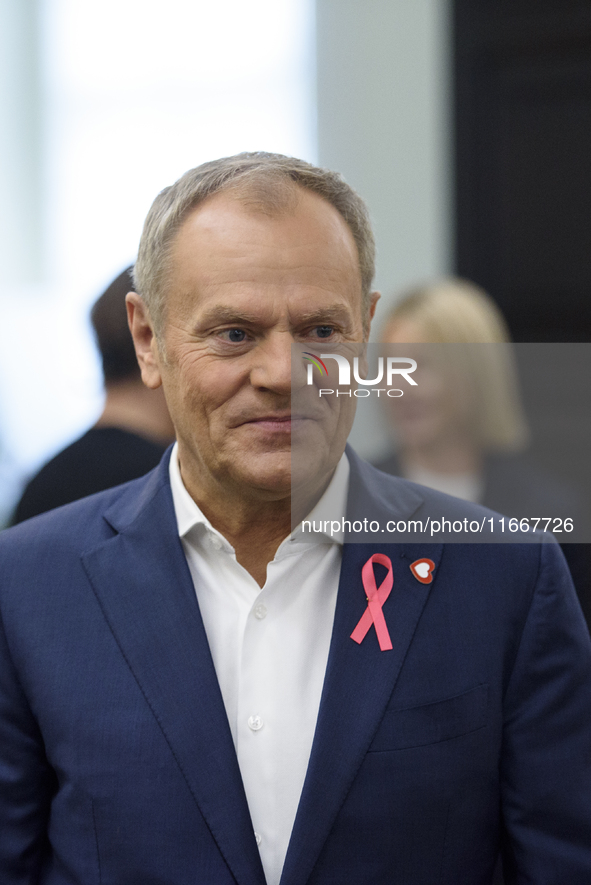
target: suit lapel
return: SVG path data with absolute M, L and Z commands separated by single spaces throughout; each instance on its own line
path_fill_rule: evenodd
M 311 756 L 280 885 L 303 885 L 308 879 L 382 718 L 396 682 L 432 585 L 419 583 L 411 574 L 410 563 L 422 555 L 433 559 L 437 570 L 442 550 L 441 546 L 421 545 L 420 552 L 409 546 L 351 544 L 344 547 L 340 583 L 328 664 Z M 385 553 L 392 559 L 394 578 L 393 590 L 382 608 L 393 645 L 393 650 L 381 652 L 373 626 L 360 645 L 351 639 L 350 635 L 365 610 L 366 602 L 361 576 L 361 569 L 370 556 L 377 552 Z
M 170 489 L 164 472 L 168 464 L 167 459 L 148 483 L 139 503 L 136 496 L 122 501 L 107 518 L 119 533 L 98 548 L 83 556 L 84 565 L 102 610 L 122 653 L 157 721 L 196 802 L 237 882 L 243 885 L 264 884 L 264 877 L 228 721 L 189 571 L 177 531 Z

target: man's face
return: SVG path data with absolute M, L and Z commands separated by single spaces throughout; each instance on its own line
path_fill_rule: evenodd
M 311 430 L 312 449 L 320 431 L 309 418 L 291 413 L 291 345 L 295 342 L 318 352 L 326 345 L 364 341 L 358 254 L 351 232 L 339 213 L 320 197 L 301 188 L 296 209 L 286 214 L 268 215 L 250 210 L 229 193 L 214 194 L 187 217 L 174 242 L 162 348 L 152 339 L 153 368 L 144 368 L 144 379 L 151 387 L 162 382 L 178 440 L 181 469 L 187 489 L 198 499 L 205 500 L 217 491 L 260 500 L 276 500 L 289 496 L 291 476 L 291 437 L 305 425 Z M 327 477 L 335 464 L 326 463 L 328 447 L 320 445 L 313 470 Z

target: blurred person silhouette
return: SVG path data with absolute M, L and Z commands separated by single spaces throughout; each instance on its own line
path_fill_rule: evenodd
M 142 476 L 158 464 L 167 446 L 174 438 L 174 431 L 161 388 L 152 391 L 143 385 L 128 324 L 124 296 L 133 289 L 132 268 L 128 268 L 113 281 L 95 303 L 90 316 L 101 358 L 106 397 L 103 410 L 95 425 L 51 459 L 27 484 L 12 519 L 14 524 L 72 501 Z
M 527 445 L 528 431 L 517 393 L 516 379 L 502 349 L 469 349 L 470 344 L 505 344 L 509 342 L 509 334 L 500 311 L 488 296 L 474 284 L 458 279 L 446 279 L 410 290 L 396 305 L 387 318 L 381 334 L 381 343 L 388 344 L 417 345 L 421 356 L 420 369 L 422 377 L 412 399 L 389 399 L 388 404 L 397 442 L 396 452 L 377 464 L 384 471 L 402 475 L 423 485 L 506 512 L 522 501 L 506 500 L 515 488 L 513 482 L 505 489 L 505 468 L 513 468 L 515 454 Z M 496 476 L 500 462 L 502 476 Z M 466 347 L 445 347 L 454 344 Z
M 510 336 L 503 316 L 493 300 L 477 285 L 459 278 L 446 278 L 409 290 L 396 304 L 383 324 L 380 340 L 382 344 L 430 345 L 420 349 L 423 377 L 412 398 L 388 399 L 389 417 L 396 437 L 396 450 L 375 464 L 379 469 L 464 499 L 479 503 L 508 517 L 545 516 L 584 518 L 584 505 L 576 491 L 535 466 L 526 454 L 529 433 L 519 394 L 517 373 L 509 350 Z M 591 624 L 591 545 L 561 544 L 588 620 Z M 478 345 L 502 345 L 483 348 Z

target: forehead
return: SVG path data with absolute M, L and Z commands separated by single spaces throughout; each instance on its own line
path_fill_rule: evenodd
M 249 205 L 229 192 L 221 192 L 207 199 L 187 216 L 177 234 L 171 250 L 172 290 L 190 292 L 196 297 L 205 290 L 222 286 L 253 284 L 263 291 L 265 287 L 301 287 L 320 290 L 338 290 L 361 298 L 361 281 L 357 248 L 351 230 L 339 212 L 328 202 L 314 193 L 298 187 L 297 199 L 286 211 L 272 212 Z

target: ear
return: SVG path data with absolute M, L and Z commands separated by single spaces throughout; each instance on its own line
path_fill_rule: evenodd
M 374 317 L 378 301 L 381 297 L 381 293 L 377 291 L 370 292 L 369 301 L 369 320 L 367 332 L 367 339 L 369 339 L 369 334 L 371 326 L 371 323 Z
M 143 299 L 136 292 L 129 292 L 126 297 L 126 302 L 129 328 L 132 336 L 143 382 L 149 389 L 155 389 L 161 386 L 162 382 L 160 367 L 161 359 L 152 320 Z

